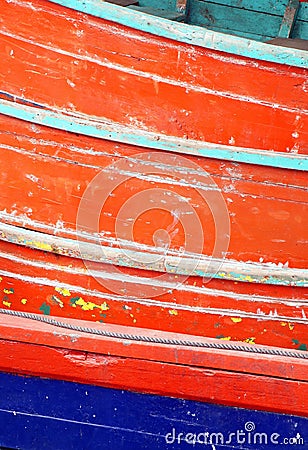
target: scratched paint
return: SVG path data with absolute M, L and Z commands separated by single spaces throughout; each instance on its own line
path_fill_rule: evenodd
M 229 35 L 227 37 L 218 33 L 192 26 L 175 22 L 171 26 L 168 22 L 161 18 L 144 16 L 127 9 L 120 8 L 115 5 L 109 4 L 103 4 L 96 0 L 89 3 L 85 3 L 78 0 L 51 0 L 54 2 L 91 15 L 120 23 L 127 26 L 175 40 L 234 54 L 251 57 L 263 60 L 293 65 L 303 67 L 307 67 L 306 55 L 303 52 L 292 49 L 270 48 L 265 44 Z
M 292 153 L 281 153 L 273 154 L 272 152 L 258 149 L 243 148 L 219 145 L 214 145 L 208 142 L 199 143 L 192 140 L 189 142 L 181 138 L 171 139 L 164 135 L 137 131 L 123 127 L 117 127 L 116 124 L 104 124 L 104 128 L 93 120 L 86 120 L 81 117 L 77 118 L 66 116 L 60 113 L 48 112 L 44 109 L 43 113 L 37 112 L 36 108 L 11 103 L 0 99 L 0 113 L 41 125 L 46 125 L 57 129 L 102 139 L 106 139 L 136 145 L 142 147 L 158 150 L 164 150 L 170 152 L 178 152 L 190 155 L 208 157 L 223 160 L 239 162 L 289 169 L 294 169 L 308 171 L 308 158 L 303 156 Z
M 189 255 L 183 257 L 180 266 L 178 263 L 178 256 L 164 255 L 163 266 L 160 258 L 157 262 L 146 264 L 146 258 L 153 259 L 151 254 L 140 253 L 131 251 L 126 249 L 105 247 L 103 253 L 101 247 L 96 244 L 87 243 L 86 253 L 81 253 L 78 241 L 71 240 L 27 230 L 23 230 L 9 225 L 1 224 L 0 229 L 3 235 L 0 238 L 12 243 L 17 243 L 31 248 L 54 252 L 61 255 L 68 255 L 72 257 L 83 258 L 95 262 L 102 262 L 119 266 L 130 267 L 161 272 L 165 271 L 170 274 L 191 275 L 208 278 L 212 277 L 217 278 L 245 282 L 279 285 L 296 285 L 302 287 L 307 285 L 308 281 L 308 269 L 293 269 L 283 266 L 269 265 L 261 263 L 257 264 L 245 263 L 224 259 L 217 260 L 216 264 L 227 271 L 212 272 L 207 270 L 209 263 L 210 259 L 197 254 L 193 258 Z M 40 236 L 41 242 L 36 241 L 36 236 Z M 246 274 L 251 272 L 251 276 Z M 196 264 L 195 260 L 200 261 Z
M 3 13 L 3 21 L 6 25 L 3 34 L 4 45 L 8 46 L 8 40 L 19 57 L 14 59 L 8 54 L 2 70 L 8 69 L 8 73 L 3 73 L 3 95 L 14 101 L 20 94 L 16 80 L 10 80 L 11 74 L 25 74 L 26 80 L 20 80 L 20 84 L 27 87 L 26 104 L 48 107 L 50 88 L 53 92 L 52 109 L 58 104 L 59 109 L 101 118 L 106 128 L 106 119 L 125 125 L 139 124 L 137 128 L 157 131 L 165 135 L 228 144 L 230 140 L 238 147 L 271 150 L 289 153 L 305 152 L 307 110 L 303 95 L 306 80 L 303 72 L 298 69 L 290 71 L 287 66 L 252 61 L 171 41 L 151 35 L 145 35 L 117 24 L 96 19 L 84 20 L 77 14 L 54 5 L 55 11 L 41 7 L 33 15 L 33 9 L 26 2 L 14 4 L 5 3 Z M 9 19 L 18 12 L 23 17 L 22 26 L 16 30 L 17 24 Z M 41 76 L 42 71 L 50 74 L 47 92 Z M 276 51 L 277 47 L 263 44 L 268 51 Z M 133 105 L 128 96 L 133 89 L 135 94 Z M 90 102 L 92 91 L 96 96 L 96 102 Z M 76 28 L 84 33 L 76 39 Z M 74 89 L 67 84 L 67 79 L 75 84 Z M 107 47 L 102 46 L 100 42 L 109 42 Z M 273 90 L 279 81 L 280 90 Z M 200 112 L 200 104 L 207 105 Z M 151 55 L 150 61 L 146 59 L 147 54 Z M 32 29 L 30 40 L 28 30 Z M 160 89 L 154 89 L 158 82 Z M 185 81 L 179 80 L 184 74 Z M 13 36 L 19 41 L 17 46 Z M 128 10 L 120 8 L 121 13 Z M 181 56 L 179 65 L 178 52 Z M 222 126 L 217 126 L 217 119 Z M 110 7 L 104 3 L 103 8 Z
M 4 51 L 0 72 L 1 108 L 1 127 L 0 138 L 3 191 L 0 195 L 1 218 L 5 218 L 1 231 L 1 274 L 15 289 L 14 293 L 5 293 L 4 306 L 55 315 L 151 328 L 154 323 L 163 330 L 192 333 L 226 339 L 304 349 L 307 305 L 302 287 L 307 285 L 306 257 L 303 249 L 308 240 L 305 223 L 307 201 L 305 171 L 307 167 L 307 108 L 304 98 L 306 86 L 303 52 L 225 37 L 223 51 L 221 35 L 187 26 L 176 23 L 172 29 L 179 39 L 171 40 L 169 22 L 93 1 L 86 5 L 71 1 L 68 6 L 90 9 L 91 18 L 57 6 L 15 1 L 4 2 L 0 12 L 0 46 Z M 123 174 L 133 180 L 124 187 L 132 196 L 155 184 L 178 194 L 201 211 L 201 225 L 208 233 L 199 268 L 194 273 L 190 271 L 191 264 L 201 253 L 187 255 L 187 266 L 183 272 L 177 271 L 175 261 L 182 249 L 183 235 L 177 228 L 170 252 L 162 264 L 139 264 L 130 256 L 147 258 L 151 249 L 156 256 L 162 253 L 163 246 L 153 249 L 150 244 L 155 223 L 162 222 L 158 213 L 150 214 L 147 221 L 138 223 L 140 242 L 117 236 L 113 228 L 124 190 L 114 193 L 102 215 L 102 241 L 108 251 L 105 260 L 97 256 L 92 233 L 85 235 L 98 279 L 92 279 L 82 263 L 76 244 L 76 212 L 85 187 L 102 168 L 110 179 L 116 175 L 110 168 L 111 162 L 123 159 L 133 166 L 140 147 L 157 150 L 165 159 L 152 163 L 150 174 L 127 167 Z M 193 192 L 197 171 L 190 173 L 190 163 L 177 168 L 167 155 L 181 152 L 188 155 L 188 161 L 197 161 L 217 179 L 217 189 L 228 203 L 232 227 L 230 248 L 216 279 L 203 284 L 203 277 L 210 275 L 205 269 L 216 230 L 209 222 L 210 212 Z M 152 274 L 167 273 L 163 294 L 154 294 L 162 285 Z M 105 278 L 118 287 L 115 292 L 98 282 Z M 212 193 L 216 190 L 203 182 L 201 190 Z M 177 210 L 172 213 L 174 224 L 179 217 Z M 190 276 L 181 284 L 181 274 Z M 184 37 L 180 33 L 188 31 L 194 34 Z M 155 24 L 158 33 L 143 33 L 152 31 Z M 18 14 L 23 21 L 15 21 Z
M 33 276 L 29 277 L 27 267 L 31 261 L 28 256 L 26 264 L 17 263 L 16 269 L 20 272 L 4 275 L 1 271 L 1 276 L 14 285 L 16 298 L 20 299 L 19 292 L 26 296 L 28 302 L 11 305 L 18 310 L 23 308 L 27 311 L 65 317 L 73 317 L 87 320 L 124 325 L 136 325 L 143 328 L 153 328 L 153 322 L 157 329 L 176 332 L 190 333 L 193 325 L 194 334 L 260 344 L 273 345 L 282 347 L 303 349 L 306 338 L 306 320 L 302 318 L 300 311 L 307 307 L 299 301 L 303 293 L 302 288 L 292 288 L 293 295 L 298 295 L 298 303 L 294 300 L 287 306 L 288 300 L 280 296 L 275 307 L 275 314 L 273 314 L 273 307 L 269 302 L 268 314 L 264 314 L 266 309 L 264 303 L 269 300 L 270 292 L 263 292 L 264 297 L 255 297 L 257 289 L 252 290 L 244 302 L 245 294 L 234 292 L 234 301 L 230 295 L 230 285 L 225 287 L 229 297 L 226 304 L 224 292 L 220 290 L 220 296 L 210 295 L 211 290 L 219 280 L 214 280 L 201 290 L 194 283 L 194 278 L 190 282 L 193 291 L 170 291 L 160 298 L 150 299 L 133 298 L 124 294 L 117 296 L 104 291 L 94 279 L 91 280 L 83 270 L 78 261 L 68 257 L 68 261 L 63 260 L 57 271 L 56 265 L 46 265 L 46 258 L 41 266 L 30 265 Z M 53 295 L 60 282 L 61 289 L 67 289 L 71 296 Z M 135 294 L 139 292 L 140 286 L 136 280 L 132 278 Z M 126 283 L 133 274 L 127 273 Z M 25 274 L 21 275 L 20 270 L 24 266 Z M 235 284 L 232 289 L 238 289 L 239 284 Z M 33 250 L 38 257 L 42 253 Z M 154 279 L 149 278 L 147 282 L 151 283 Z M 76 272 L 78 265 L 81 270 Z M 81 285 L 76 285 L 77 279 Z M 281 287 L 282 291 L 289 289 Z M 58 258 L 54 254 L 51 258 Z M 13 269 L 11 261 L 9 265 Z M 283 328 L 282 323 L 287 324 Z M 62 308 L 59 299 L 63 304 Z

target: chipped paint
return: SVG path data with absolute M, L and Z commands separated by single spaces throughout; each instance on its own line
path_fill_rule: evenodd
M 246 339 L 242 342 L 245 342 L 251 344 L 256 344 L 255 339 L 257 338 L 255 337 L 250 337 Z
M 174 309 L 170 310 L 169 309 L 169 314 L 172 315 L 178 316 L 176 315 L 178 315 L 178 311 Z
M 13 303 L 4 300 L 3 302 L 2 302 L 4 306 L 6 306 L 10 308 L 12 304 Z
M 4 291 L 3 292 L 8 295 L 13 294 L 14 294 L 14 288 L 6 288 L 2 290 Z
M 231 321 L 235 323 L 240 323 L 242 320 L 242 318 L 235 317 L 231 317 Z
M 45 302 L 40 306 L 39 310 L 45 315 L 50 315 L 50 309 L 51 311 L 50 305 L 49 305 Z
M 25 245 L 31 246 L 30 247 L 39 249 L 45 251 L 53 251 L 53 249 L 52 245 L 49 244 L 44 242 L 38 241 L 27 241 L 26 240 Z
M 217 339 L 229 341 L 231 340 L 231 336 L 217 335 L 219 336 L 216 336 Z
M 304 155 L 282 152 L 231 146 L 220 144 L 176 137 L 148 131 L 142 131 L 136 128 L 132 128 L 109 121 L 100 122 L 90 118 L 86 119 L 82 116 L 78 117 L 68 116 L 60 112 L 46 111 L 46 109 L 41 113 L 40 109 L 0 99 L 0 113 L 6 115 L 31 122 L 74 133 L 78 133 L 87 136 L 116 141 L 156 150 L 163 150 L 167 152 L 174 152 L 222 160 L 246 163 L 272 167 L 308 171 L 308 158 Z M 38 241 L 37 248 L 40 248 Z
M 64 307 L 64 305 L 63 301 L 58 298 L 57 296 L 53 295 L 52 295 L 51 299 L 62 308 Z
M 90 302 L 85 301 L 82 297 L 78 297 L 74 302 L 73 305 L 77 305 L 82 307 L 80 308 L 85 311 L 92 311 L 96 309 L 98 309 L 102 311 L 106 311 L 109 310 L 109 306 L 108 306 L 107 302 L 104 302 L 100 304 L 101 305 L 88 301 Z M 70 300 L 73 302 L 73 299 Z
M 62 295 L 66 297 L 71 295 L 70 291 L 68 289 L 59 287 L 55 287 L 55 291 L 56 291 Z
M 134 28 L 138 30 L 191 45 L 199 46 L 219 51 L 261 60 L 270 61 L 282 64 L 292 65 L 300 67 L 307 67 L 307 60 L 305 52 L 297 49 L 271 45 L 249 39 L 217 32 L 211 30 L 196 26 L 178 22 L 172 22 L 172 26 L 170 26 L 170 21 L 163 18 L 140 13 L 133 10 L 108 3 L 95 0 L 88 2 L 76 0 L 50 0 L 56 3 L 78 11 Z
M 214 258 L 204 255 L 190 253 L 164 254 L 162 258 L 157 258 L 153 262 L 153 254 L 149 252 L 131 250 L 126 248 L 111 247 L 106 245 L 100 245 L 89 242 L 81 247 L 81 242 L 75 239 L 64 238 L 21 228 L 11 225 L 0 223 L 0 239 L 37 249 L 41 249 L 67 256 L 81 258 L 88 261 L 102 262 L 115 265 L 184 275 L 204 277 L 208 279 L 212 277 L 244 282 L 303 287 L 308 286 L 308 269 L 303 269 L 269 265 L 265 263 L 257 263 L 243 262 L 225 258 Z M 40 237 L 40 247 L 37 246 L 36 236 Z M 216 272 L 215 267 L 221 267 L 222 271 Z
M 24 306 L 26 304 L 28 300 L 24 298 L 22 300 L 21 298 L 21 302 Z

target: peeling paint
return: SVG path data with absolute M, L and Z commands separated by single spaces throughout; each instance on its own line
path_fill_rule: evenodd
M 59 287 L 55 287 L 55 291 L 56 291 L 62 295 L 66 297 L 71 295 L 70 291 L 68 289 Z
M 235 323 L 240 323 L 242 320 L 242 318 L 231 317 L 231 321 Z

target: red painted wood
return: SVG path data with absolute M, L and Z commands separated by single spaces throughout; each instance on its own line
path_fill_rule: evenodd
M 111 119 L 119 123 L 171 135 L 227 144 L 285 152 L 307 153 L 306 81 L 308 71 L 265 62 L 261 63 L 169 41 L 67 10 L 45 1 L 23 2 L 1 0 L 0 13 L 0 47 L 3 57 L 0 69 L 0 90 L 65 111 L 73 111 Z M 117 275 L 113 266 L 95 265 L 96 270 L 110 271 L 111 283 L 102 285 L 90 277 L 81 261 L 23 248 L 1 242 L 0 262 L 3 273 L 1 286 L 3 307 L 96 321 L 236 340 L 250 340 L 262 344 L 293 348 L 306 348 L 307 293 L 301 288 L 261 285 L 214 280 L 204 285 L 202 279 L 190 277 L 179 287 L 165 289 L 167 283 L 182 281 L 173 275 L 166 277 L 163 294 L 156 291 L 154 273 L 126 268 Z M 95 175 L 112 163 L 131 160 L 144 149 L 65 133 L 0 116 L 0 160 L 1 168 L 0 215 L 6 222 L 68 237 L 76 230 L 76 217 L 82 194 Z M 308 235 L 307 218 L 307 182 L 305 173 L 187 157 L 188 172 L 192 161 L 211 176 L 227 205 L 232 230 L 227 257 L 235 260 L 287 264 L 291 267 L 306 268 Z M 196 210 L 205 234 L 201 242 L 193 226 L 190 230 L 194 244 L 200 245 L 204 254 L 211 255 L 215 238 L 215 221 L 208 206 L 202 201 L 194 183 L 184 187 L 180 182 L 186 177 L 171 165 L 172 173 L 161 167 L 159 188 L 186 198 Z M 156 186 L 152 180 L 129 176 L 105 203 L 100 220 L 100 230 L 107 239 L 128 237 L 116 231 L 116 220 L 124 202 Z M 174 219 L 169 212 L 153 208 L 135 221 L 135 242 L 153 246 L 153 234 L 158 227 L 172 229 Z M 171 240 L 171 248 L 178 251 L 185 243 L 185 229 L 179 224 Z M 68 285 L 69 295 L 61 295 L 61 288 Z
M 91 384 L 114 388 L 178 397 L 227 405 L 307 416 L 308 383 L 297 381 L 231 372 L 193 367 L 177 364 L 164 363 L 130 358 L 122 358 L 85 352 L 53 348 L 45 346 L 0 340 L 0 370 L 12 373 L 19 373 Z
M 288 263 L 290 267 L 305 268 L 308 238 L 308 197 L 305 173 L 204 159 L 192 157 L 181 160 L 182 166 L 189 173 L 177 172 L 172 165 L 172 156 L 159 152 L 157 158 L 165 157 L 165 166 L 154 163 L 140 166 L 139 171 L 155 170 L 158 183 L 154 183 L 150 176 L 146 179 L 136 178 L 127 163 L 124 176 L 125 182 L 115 188 L 112 194 L 102 206 L 99 229 L 109 238 L 130 239 L 128 232 L 133 228 L 133 241 L 153 246 L 153 234 L 159 227 L 171 230 L 170 247 L 176 249 L 187 248 L 187 231 L 183 215 L 175 225 L 167 197 L 161 208 L 148 208 L 153 188 L 158 188 L 162 192 L 185 198 L 197 221 L 189 224 L 190 246 L 212 256 L 217 231 L 221 232 L 219 218 L 213 216 L 208 204 L 200 195 L 201 190 L 192 181 L 190 164 L 195 164 L 197 168 L 208 174 L 211 184 L 217 186 L 226 205 L 226 217 L 230 222 L 230 242 L 227 257 L 242 261 L 271 262 L 278 264 Z M 9 221 L 13 222 L 20 217 L 21 224 L 24 217 L 53 227 L 58 223 L 62 224 L 57 231 L 57 235 L 67 235 L 67 230 L 75 231 L 77 213 L 82 196 L 87 186 L 101 171 L 112 163 L 122 165 L 125 158 L 130 158 L 133 165 L 136 154 L 150 152 L 146 149 L 88 138 L 29 124 L 25 122 L 0 116 L 1 175 L 0 210 L 10 213 Z M 130 201 L 144 212 L 128 227 L 117 228 L 121 214 L 121 207 Z M 200 240 L 200 225 L 203 231 L 203 246 Z M 101 180 L 109 180 L 108 170 Z M 94 155 L 91 149 L 101 153 Z M 182 186 L 184 181 L 190 186 Z M 177 199 L 180 208 L 182 203 Z
M 116 273 L 115 268 L 109 265 L 96 264 L 97 271 L 102 271 L 101 278 L 102 284 L 87 273 L 81 260 L 57 255 L 0 242 L 0 267 L 4 267 L 8 275 L 3 275 L 0 285 L 2 294 L 2 307 L 57 316 L 146 328 L 242 341 L 248 340 L 260 344 L 291 348 L 307 348 L 307 325 L 303 319 L 307 313 L 307 292 L 304 288 L 270 286 L 247 283 L 238 283 L 213 279 L 203 286 L 201 277 L 190 277 L 181 285 L 171 290 L 167 283 L 176 283 L 180 281 L 179 277 L 171 275 L 157 286 L 152 272 L 143 271 L 126 268 L 118 268 L 120 276 Z M 105 282 L 107 273 L 111 281 Z M 60 291 L 65 287 L 67 291 Z
M 308 360 L 238 351 L 221 350 L 180 345 L 169 345 L 105 337 L 100 335 L 79 332 L 59 327 L 42 322 L 8 315 L 0 314 L 0 334 L 3 340 L 34 344 L 63 349 L 94 353 L 101 355 L 111 355 L 115 357 L 139 359 L 145 359 L 152 361 L 191 366 L 257 375 L 308 382 Z M 189 342 L 212 343 L 216 340 L 194 336 L 133 327 L 92 323 L 79 320 L 59 318 L 55 318 L 55 320 L 71 325 L 91 328 L 108 332 L 167 339 L 171 340 L 175 339 Z M 237 342 L 231 342 L 244 347 L 251 347 L 251 344 L 245 344 Z
M 0 17 L 1 25 L 0 43 L 2 62 L 0 73 L 0 89 L 17 96 L 21 95 L 25 98 L 64 110 L 77 111 L 96 116 L 103 116 L 121 123 L 173 135 L 227 144 L 287 152 L 293 151 L 307 153 L 307 93 L 305 87 L 307 72 L 303 69 L 256 61 L 181 44 L 78 13 L 44 1 L 36 2 L 14 2 L 2 0 Z

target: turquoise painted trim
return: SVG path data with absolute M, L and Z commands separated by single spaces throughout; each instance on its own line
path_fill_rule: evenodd
M 271 62 L 299 67 L 308 68 L 308 52 L 297 49 L 272 45 L 237 36 L 235 36 L 213 31 L 200 27 L 177 22 L 172 22 L 166 19 L 161 18 L 98 0 L 49 0 L 49 1 L 96 17 L 114 22 L 142 31 L 181 42 L 245 57 Z
M 174 137 L 151 132 L 142 131 L 113 123 L 101 121 L 97 121 L 90 117 L 86 118 L 79 116 L 73 116 L 44 109 L 12 102 L 6 100 L 0 99 L 0 113 L 12 117 L 33 123 L 87 136 L 129 144 L 156 150 L 163 150 L 168 152 L 172 152 L 230 161 L 295 170 L 308 171 L 308 156 L 254 149 L 214 144 L 205 142 Z

